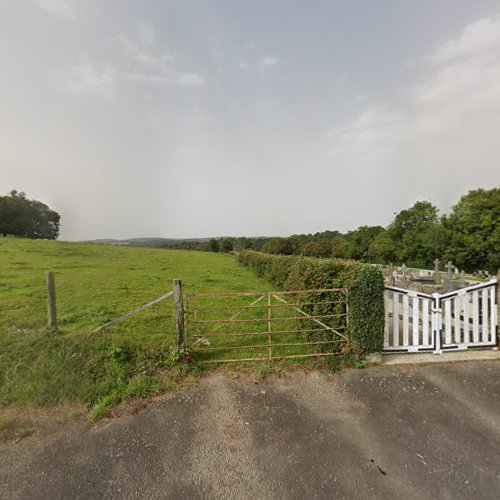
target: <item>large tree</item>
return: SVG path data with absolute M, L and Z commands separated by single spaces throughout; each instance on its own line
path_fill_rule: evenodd
M 265 252 L 278 255 L 291 255 L 293 252 L 293 248 L 291 243 L 288 238 L 271 238 L 264 246 Z
M 419 267 L 429 267 L 437 256 L 442 258 L 446 248 L 446 235 L 442 228 L 438 214 L 438 210 L 432 203 L 425 201 L 418 201 L 411 208 L 403 210 L 397 214 L 394 220 L 388 228 L 389 234 L 393 241 L 397 260 Z
M 371 262 L 383 264 L 388 264 L 396 261 L 395 243 L 386 229 L 378 234 L 372 241 L 368 250 L 368 256 Z
M 451 241 L 449 256 L 458 266 L 469 271 L 485 269 L 495 273 L 500 267 L 500 188 L 494 188 L 489 190 L 479 189 L 470 191 L 460 199 L 459 203 L 454 206 L 451 214 L 443 219 L 444 226 L 449 230 Z
M 18 192 L 14 190 L 8 195 L 0 197 L 0 233 L 4 236 L 11 235 L 35 239 L 55 239 L 58 237 L 60 224 L 60 215 L 56 212 L 52 210 L 45 204 L 37 200 L 31 200 L 27 198 L 24 192 Z
M 349 257 L 350 251 L 350 245 L 346 238 L 340 235 L 336 235 L 331 241 L 332 255 L 333 258 L 343 258 L 345 259 Z
M 380 226 L 366 226 L 361 226 L 354 231 L 352 231 L 347 234 L 347 238 L 350 244 L 350 257 L 357 260 L 367 261 L 369 257 L 368 252 L 372 242 L 378 234 L 384 231 L 384 228 Z

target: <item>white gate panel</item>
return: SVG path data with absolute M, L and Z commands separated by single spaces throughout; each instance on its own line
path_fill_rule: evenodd
M 434 349 L 433 337 L 430 331 L 430 327 L 432 304 L 432 296 L 393 287 L 386 287 L 385 294 L 385 315 L 386 319 L 384 335 L 384 351 L 398 351 L 415 352 L 425 350 L 429 351 Z
M 497 280 L 493 280 L 487 283 L 476 285 L 453 292 L 441 295 L 439 299 L 444 310 L 442 340 L 441 349 L 446 350 L 462 350 L 477 347 L 488 347 L 496 345 L 497 309 L 495 288 Z M 453 327 L 453 335 L 450 334 Z
M 385 312 L 384 351 L 401 351 L 412 352 L 433 350 L 437 352 L 443 351 L 495 346 L 497 342 L 496 333 L 498 321 L 495 287 L 497 282 L 493 280 L 487 283 L 476 285 L 445 294 L 436 294 L 431 295 L 389 286 L 385 287 Z

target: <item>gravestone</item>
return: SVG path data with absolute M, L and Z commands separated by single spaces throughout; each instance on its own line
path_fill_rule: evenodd
M 439 259 L 436 258 L 434 261 L 435 268 L 434 269 L 434 280 L 435 284 L 440 284 L 441 280 L 439 269 L 439 263 L 440 263 Z
M 453 265 L 451 261 L 448 261 L 447 265 L 446 266 L 448 273 L 448 277 L 451 278 L 452 278 L 452 275 Z

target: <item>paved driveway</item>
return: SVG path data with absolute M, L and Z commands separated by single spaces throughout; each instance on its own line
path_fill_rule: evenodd
M 0 496 L 7 499 L 22 498 L 66 499 L 87 498 L 377 498 L 446 498 L 495 499 L 500 497 L 500 362 L 469 362 L 415 367 L 401 366 L 351 370 L 332 375 L 297 372 L 289 373 L 261 384 L 230 380 L 218 373 L 206 379 L 196 388 L 152 404 L 140 413 L 88 429 L 73 431 L 53 437 L 38 445 L 27 442 L 0 447 Z

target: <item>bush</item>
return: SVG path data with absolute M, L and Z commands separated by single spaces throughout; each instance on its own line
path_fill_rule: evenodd
M 373 266 L 353 261 L 329 259 L 319 259 L 297 256 L 281 256 L 269 255 L 251 251 L 246 251 L 239 254 L 239 261 L 260 276 L 273 284 L 280 290 L 304 290 L 326 288 L 343 288 L 347 289 L 348 316 L 348 331 L 351 341 L 351 348 L 358 353 L 368 353 L 382 350 L 383 344 L 384 320 L 384 289 L 383 278 L 380 270 Z M 333 304 L 335 312 L 339 311 L 340 304 Z M 307 298 L 307 302 L 314 302 L 313 294 Z M 314 311 L 315 306 L 311 305 L 310 310 Z M 315 294 L 316 300 L 322 299 Z

